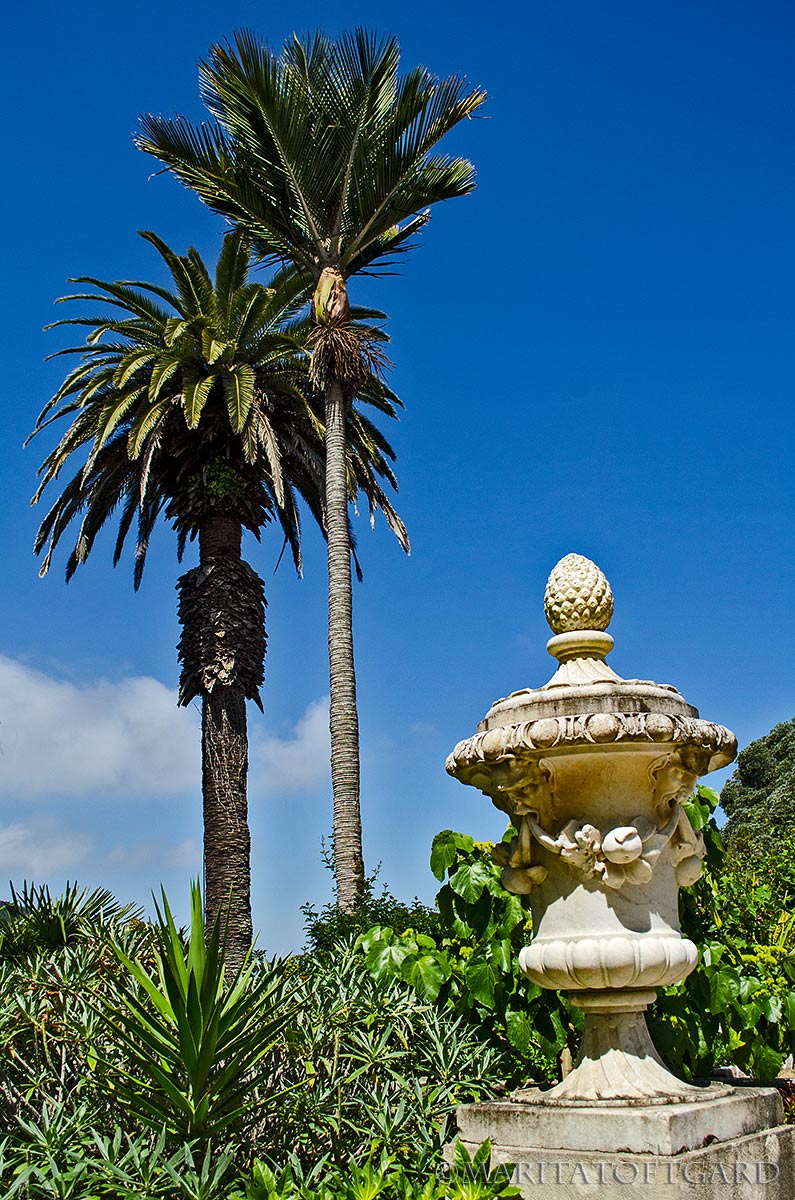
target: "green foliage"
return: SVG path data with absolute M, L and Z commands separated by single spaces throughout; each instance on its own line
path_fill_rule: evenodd
M 785 1057 L 795 1050 L 795 914 L 778 908 L 765 876 L 794 867 L 781 861 L 780 847 L 776 866 L 769 862 L 752 875 L 743 869 L 741 860 L 727 856 L 713 813 L 720 799 L 713 789 L 700 786 L 686 807 L 693 826 L 704 834 L 706 850 L 705 869 L 696 886 L 680 891 L 681 931 L 701 949 L 698 967 L 683 983 L 660 992 L 650 1023 L 656 1046 L 674 1069 L 691 1076 L 706 1076 L 720 1063 L 732 1063 L 764 1082 L 775 1078 Z
M 191 933 L 186 946 L 175 924 L 164 892 L 154 933 L 154 963 L 150 967 L 113 946 L 128 975 L 113 1001 L 103 1003 L 102 1011 L 118 1047 L 124 1051 L 127 1062 L 114 1081 L 117 1097 L 138 1121 L 157 1130 L 164 1126 L 171 1137 L 205 1146 L 209 1138 L 240 1128 L 248 1104 L 274 1102 L 275 1094 L 263 1095 L 263 1062 L 293 1016 L 282 974 L 246 960 L 229 981 L 225 976 L 220 915 L 205 941 L 201 893 L 197 882 L 191 888 Z
M 251 1180 L 246 1183 L 245 1193 L 235 1193 L 230 1200 L 496 1200 L 520 1195 L 519 1189 L 509 1183 L 513 1165 L 490 1166 L 490 1145 L 487 1140 L 471 1157 L 462 1143 L 455 1143 L 451 1168 L 444 1178 L 431 1178 L 422 1183 L 385 1152 L 376 1155 L 373 1148 L 365 1162 L 342 1167 L 326 1162 L 316 1165 L 306 1174 L 295 1161 L 280 1171 L 275 1171 L 259 1159 L 254 1161 Z
M 493 1050 L 466 1020 L 424 1003 L 405 981 L 377 984 L 350 942 L 282 962 L 251 961 L 230 979 L 223 979 L 223 945 L 215 928 L 206 945 L 198 895 L 194 891 L 190 937 L 177 931 L 165 897 L 156 925 L 128 919 L 111 902 L 85 920 L 84 939 L 41 952 L 33 942 L 13 957 L 0 958 L 0 1087 L 0 1194 L 27 1200 L 183 1200 L 227 1200 L 232 1195 L 267 1196 L 268 1172 L 281 1183 L 273 1195 L 318 1200 L 351 1200 L 384 1170 L 379 1186 L 385 1200 L 457 1200 L 501 1194 L 497 1183 L 444 1180 L 440 1148 L 453 1137 L 453 1106 L 485 1096 L 497 1071 Z M 29 892 L 32 924 L 37 898 L 45 915 L 65 904 L 38 889 Z M 252 1164 L 254 1148 L 270 1157 L 258 1167 Z
M 536 989 L 517 972 L 516 951 L 530 937 L 528 901 L 503 891 L 488 845 L 447 830 L 433 842 L 433 867 L 441 883 L 436 919 L 392 929 L 386 923 L 283 962 L 251 961 L 226 981 L 217 926 L 207 942 L 196 892 L 189 938 L 178 932 L 165 899 L 154 927 L 132 917 L 101 892 L 52 897 L 43 889 L 27 889 L 6 918 L 21 925 L 0 958 L 0 1057 L 4 1103 L 0 1108 L 0 1193 L 25 1200 L 313 1200 L 479 1200 L 509 1194 L 504 1171 L 489 1177 L 486 1146 L 469 1163 L 459 1147 L 452 1175 L 443 1172 L 441 1151 L 454 1137 L 453 1109 L 534 1075 L 553 1075 L 561 1048 L 577 1040 L 572 1016 L 558 995 Z M 702 787 L 687 805 L 690 819 L 706 838 L 705 873 L 697 885 L 681 892 L 682 929 L 702 948 L 700 964 L 686 982 L 662 992 L 651 1016 L 654 1038 L 672 1068 L 686 1075 L 706 1076 L 714 1065 L 732 1062 L 762 1079 L 770 1079 L 795 1043 L 795 914 L 774 910 L 765 863 L 750 877 L 725 853 L 714 818 L 716 793 Z M 377 898 L 402 922 L 411 911 L 387 894 Z
M 775 1077 L 784 1058 L 795 1049 L 795 913 L 780 907 L 781 890 L 770 881 L 795 867 L 793 859 L 760 859 L 751 874 L 725 851 L 713 813 L 719 799 L 714 790 L 701 786 L 685 807 L 695 828 L 703 833 L 706 851 L 703 877 L 694 887 L 680 891 L 681 932 L 702 949 L 697 969 L 681 984 L 661 991 L 649 1018 L 655 1043 L 672 1069 L 689 1077 L 707 1077 L 717 1065 L 732 1063 L 765 1082 Z M 530 1071 L 540 1078 L 553 1076 L 564 1045 L 576 1053 L 582 1017 L 559 993 L 541 990 L 520 974 L 516 954 L 532 935 L 528 900 L 505 891 L 488 843 L 478 844 L 465 834 L 445 830 L 434 839 L 430 867 L 444 885 L 436 896 L 441 928 L 428 934 L 378 925 L 359 938 L 368 966 L 376 979 L 401 979 L 411 984 L 423 1000 L 462 1014 L 490 1038 L 509 1082 L 519 1082 Z
M 208 463 L 206 478 L 206 491 L 209 500 L 216 503 L 222 503 L 229 500 L 234 501 L 242 499 L 244 491 L 240 478 L 234 468 L 220 459 L 215 459 Z
M 743 870 L 757 874 L 761 859 L 776 864 L 770 880 L 782 902 L 786 893 L 795 894 L 795 763 L 795 718 L 777 725 L 765 736 L 753 742 L 739 753 L 735 772 L 722 789 L 720 803 L 730 820 L 723 832 L 730 859 L 735 860 Z
M 67 883 L 63 896 L 53 897 L 48 887 L 25 883 L 19 894 L 11 884 L 12 900 L 0 908 L 0 960 L 23 960 L 39 952 L 43 953 L 92 941 L 123 923 L 140 919 L 140 911 L 131 905 L 123 908 L 117 904 L 110 892 L 104 889 L 79 890 L 77 884 Z
M 276 1084 L 287 1093 L 277 1109 L 268 1114 L 257 1136 L 276 1161 L 285 1161 L 292 1152 L 307 1170 L 326 1155 L 339 1166 L 362 1161 L 374 1150 L 384 1152 L 417 1178 L 437 1168 L 442 1146 L 454 1136 L 450 1115 L 455 1105 L 487 1096 L 496 1070 L 495 1055 L 482 1036 L 464 1018 L 424 1003 L 411 986 L 399 979 L 376 981 L 352 943 L 340 942 L 328 951 L 303 957 L 297 965 L 296 1014 L 290 1057 L 283 1060 Z
M 530 913 L 528 899 L 506 892 L 500 880 L 500 869 L 491 859 L 492 843 L 477 843 L 467 835 L 446 829 L 433 839 L 430 868 L 443 884 L 436 898 L 440 927 L 425 934 L 410 928 L 401 932 L 385 925 L 374 927 L 359 940 L 368 965 L 376 979 L 400 978 L 413 985 L 422 999 L 466 1017 L 498 1052 L 502 1070 L 510 1083 L 527 1083 L 528 1070 L 541 1079 L 556 1076 L 558 1057 L 565 1046 L 575 1047 L 581 1017 L 559 993 L 545 992 L 519 972 L 517 953 L 530 937 Z
M 354 911 L 340 910 L 335 901 L 328 902 L 320 911 L 308 903 L 300 908 L 304 916 L 308 951 L 328 950 L 339 940 L 345 941 L 368 930 L 375 925 L 387 926 L 398 934 L 410 929 L 426 934 L 435 934 L 439 927 L 438 914 L 415 897 L 412 903 L 407 904 L 395 898 L 385 884 L 378 894 L 375 889 L 377 871 L 365 879 L 363 892 Z M 333 871 L 333 859 L 327 855 L 326 865 Z
M 479 108 L 486 96 L 454 76 L 439 80 L 422 67 L 400 76 L 400 49 L 394 38 L 381 39 L 361 28 L 333 39 L 318 31 L 301 39 L 293 35 L 277 55 L 253 33 L 236 33 L 231 43 L 214 46 L 200 68 L 202 93 L 211 117 L 198 128 L 182 117 L 144 116 L 137 144 L 167 166 L 212 209 L 250 233 L 256 252 L 265 260 L 288 261 L 317 279 L 324 264 L 341 265 L 346 276 L 390 265 L 428 219 L 431 204 L 471 192 L 475 182 L 474 168 L 465 160 L 434 152 L 437 145 L 453 128 Z
M 90 554 L 99 530 L 115 516 L 119 517 L 114 563 L 118 562 L 133 522 L 137 523 L 134 581 L 140 583 L 151 533 L 162 512 L 178 533 L 179 556 L 208 515 L 224 510 L 257 535 L 273 520 L 279 523 L 300 569 L 300 524 L 295 494 L 301 496 L 323 529 L 324 421 L 322 402 L 311 387 L 300 286 L 288 282 L 278 289 L 251 282 L 248 240 L 240 231 L 226 234 L 213 278 L 195 248 L 180 256 L 153 233 L 143 232 L 170 272 L 170 287 L 83 277 L 73 281 L 93 289 L 61 298 L 63 302 L 90 303 L 101 310 L 53 323 L 88 331 L 84 343 L 57 351 L 53 356 L 76 355 L 79 359 L 38 418 L 33 437 L 55 422 L 69 420 L 68 429 L 40 467 L 41 483 L 33 502 L 70 466 L 75 471 L 42 522 L 33 548 L 44 556 L 41 574 L 47 573 L 57 544 L 76 521 L 80 526 L 67 566 L 67 580 Z M 380 508 L 403 545 L 406 532 L 380 485 L 396 486 L 391 445 L 355 404 L 347 412 L 348 486 L 352 500 L 364 492 L 372 514 Z M 380 379 L 369 375 L 356 400 L 395 417 L 397 398 Z

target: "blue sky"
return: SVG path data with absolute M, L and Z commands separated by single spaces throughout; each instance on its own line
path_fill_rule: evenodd
M 338 4 L 322 8 L 329 32 L 363 22 L 399 37 L 406 65 L 464 74 L 489 92 L 486 117 L 458 129 L 449 147 L 474 159 L 480 180 L 474 196 L 438 209 L 401 275 L 351 290 L 389 312 L 395 387 L 407 409 L 391 436 L 398 451 L 399 509 L 412 535 L 412 556 L 406 560 L 383 525 L 359 532 L 365 579 L 355 596 L 366 858 L 397 895 L 433 897 L 427 851 L 436 830 L 455 826 L 482 838 L 500 835 L 503 820 L 483 796 L 445 777 L 444 758 L 499 695 L 549 678 L 542 599 L 546 575 L 572 549 L 598 561 L 616 594 L 614 668 L 624 675 L 674 683 L 707 717 L 731 726 L 744 744 L 793 715 L 793 438 L 795 270 L 792 82 L 795 14 L 785 3 L 542 1 L 516 6 Z M 117 6 L 88 2 L 17 7 L 7 21 L 3 274 L 6 282 L 1 535 L 4 571 L 0 607 L 0 879 L 99 882 L 140 903 L 162 880 L 178 903 L 200 861 L 197 713 L 176 710 L 175 546 L 170 529 L 159 530 L 140 593 L 133 594 L 129 558 L 112 571 L 108 538 L 67 588 L 61 558 L 42 582 L 30 548 L 40 513 L 28 505 L 46 443 L 20 448 L 63 368 L 42 359 L 64 341 L 41 331 L 70 275 L 159 278 L 158 258 L 134 231 L 151 227 L 180 251 L 190 242 L 212 261 L 223 233 L 218 221 L 131 145 L 140 111 L 201 115 L 195 67 L 211 43 L 244 26 L 275 42 L 317 24 L 321 6 L 198 2 Z M 284 950 L 301 944 L 301 902 L 322 903 L 331 892 L 319 845 L 331 827 L 326 738 L 325 569 L 322 541 L 308 529 L 302 582 L 283 564 L 276 575 L 277 537 L 249 547 L 270 599 L 265 718 L 251 710 L 254 907 L 263 947 Z

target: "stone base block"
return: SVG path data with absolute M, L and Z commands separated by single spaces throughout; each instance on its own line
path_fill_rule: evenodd
M 718 1086 L 701 1089 L 704 1097 L 688 1103 L 646 1104 L 627 1102 L 620 1104 L 543 1104 L 543 1091 L 537 1090 L 538 1103 L 531 1102 L 532 1092 L 524 1090 L 521 1102 L 505 1101 L 462 1106 L 456 1111 L 460 1138 L 466 1142 L 479 1144 L 488 1137 L 501 1147 L 523 1149 L 527 1147 L 669 1155 L 765 1130 L 783 1123 L 783 1109 L 777 1090 Z
M 729 1096 L 719 1095 L 694 1104 L 616 1108 L 549 1107 L 539 1104 L 507 1102 L 462 1106 L 457 1113 L 460 1139 L 471 1153 L 488 1137 L 492 1142 L 492 1164 L 516 1163 L 513 1179 L 525 1200 L 628 1200 L 638 1194 L 638 1200 L 795 1200 L 795 1127 L 781 1124 L 781 1100 L 773 1089 L 739 1088 Z

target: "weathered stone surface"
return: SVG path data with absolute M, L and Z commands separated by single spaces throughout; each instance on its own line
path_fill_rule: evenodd
M 538 1091 L 538 1102 L 510 1100 L 460 1106 L 456 1111 L 460 1138 L 467 1143 L 479 1145 L 488 1137 L 507 1157 L 527 1157 L 534 1150 L 674 1155 L 699 1149 L 715 1141 L 725 1141 L 754 1134 L 783 1123 L 781 1099 L 775 1089 L 738 1088 L 725 1090 L 709 1088 L 697 1099 L 688 1103 L 650 1104 L 626 1102 L 622 1104 L 544 1105 L 542 1092 Z
M 492 1140 L 492 1165 L 516 1163 L 512 1178 L 526 1200 L 598 1200 L 629 1200 L 630 1195 L 648 1200 L 792 1200 L 795 1195 L 795 1127 L 781 1125 L 781 1101 L 774 1089 L 736 1088 L 730 1095 L 679 1105 L 566 1108 L 508 1102 L 462 1106 L 457 1113 L 461 1140 L 472 1154 L 487 1136 Z
M 558 635 L 572 631 L 603 631 L 607 629 L 613 614 L 613 595 L 608 581 L 600 569 L 588 559 L 578 554 L 569 554 L 559 561 L 550 574 L 545 592 L 544 607 L 546 618 L 554 634 Z
M 792 1200 L 795 1192 L 795 1126 L 782 1126 L 767 1131 L 674 1156 L 609 1154 L 596 1152 L 533 1151 L 532 1155 L 519 1160 L 498 1150 L 492 1156 L 492 1163 L 517 1162 L 510 1180 L 520 1187 L 523 1200 L 657 1200 Z
M 737 741 L 728 729 L 702 719 L 673 687 L 642 680 L 623 680 L 603 662 L 614 641 L 605 631 L 614 607 L 608 582 L 593 562 L 572 554 L 555 566 L 547 586 L 546 611 L 555 635 L 547 646 L 560 665 L 546 686 L 517 692 L 494 704 L 474 736 L 456 745 L 446 769 L 465 783 L 481 789 L 510 819 L 517 832 L 511 842 L 494 848 L 506 889 L 531 897 L 534 939 L 520 954 L 520 967 L 539 986 L 566 991 L 586 1011 L 583 1054 L 560 1093 L 582 1100 L 681 1098 L 688 1088 L 670 1074 L 654 1052 L 642 1015 L 657 988 L 681 981 L 697 964 L 697 948 L 680 934 L 677 890 L 698 880 L 705 843 L 690 822 L 684 804 L 699 777 L 732 761 Z

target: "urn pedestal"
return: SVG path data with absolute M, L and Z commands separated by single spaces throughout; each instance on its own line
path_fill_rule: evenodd
M 677 892 L 699 878 L 704 847 L 683 806 L 699 777 L 733 761 L 737 741 L 728 729 L 703 719 L 672 686 L 619 677 L 605 661 L 614 641 L 606 631 L 613 613 L 612 593 L 605 577 L 590 560 L 570 554 L 554 568 L 546 588 L 545 609 L 553 634 L 547 646 L 559 666 L 546 686 L 515 692 L 492 706 L 474 736 L 458 744 L 446 763 L 448 772 L 483 791 L 510 819 L 517 836 L 494 850 L 506 889 L 530 896 L 534 937 L 519 955 L 520 968 L 539 986 L 563 991 L 584 1013 L 584 1030 L 578 1064 L 555 1088 L 517 1091 L 509 1102 L 460 1109 L 459 1126 L 463 1140 L 475 1144 L 491 1136 L 496 1161 L 553 1162 L 559 1152 L 614 1156 L 621 1152 L 665 1158 L 702 1151 L 706 1144 L 759 1135 L 781 1121 L 781 1103 L 775 1091 L 692 1086 L 671 1074 L 654 1050 L 644 1015 L 660 987 L 682 981 L 698 962 L 698 948 L 680 934 Z M 660 1175 L 647 1197 L 679 1195 Z M 761 1191 L 744 1191 L 741 1179 L 733 1195 L 775 1198 L 791 1192 Z M 791 1155 L 793 1130 L 777 1139 L 778 1151 Z M 731 1194 L 724 1191 L 682 1192 L 689 1197 Z M 548 1195 L 589 1195 L 594 1191 L 554 1191 Z M 530 1180 L 524 1194 L 539 1196 L 538 1184 Z M 611 1195 L 600 1181 L 599 1197 Z

